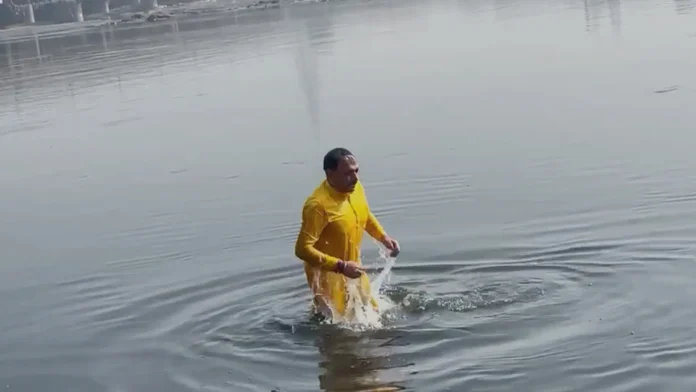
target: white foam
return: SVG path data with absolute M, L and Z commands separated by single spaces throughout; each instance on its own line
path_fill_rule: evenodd
M 332 324 L 337 324 L 343 327 L 355 330 L 377 329 L 384 328 L 383 319 L 387 312 L 394 307 L 394 303 L 387 297 L 383 293 L 383 285 L 388 282 L 391 275 L 391 270 L 395 262 L 395 258 L 388 256 L 387 251 L 380 247 L 379 258 L 385 260 L 385 266 L 370 284 L 371 293 L 379 308 L 375 309 L 370 302 L 370 299 L 364 296 L 359 286 L 357 280 L 347 279 L 346 288 L 347 301 L 344 315 L 340 316 L 332 310 L 333 318 L 326 321 Z

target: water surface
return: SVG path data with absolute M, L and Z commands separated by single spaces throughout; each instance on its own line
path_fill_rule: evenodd
M 0 250 L 0 381 L 7 391 L 345 391 L 402 389 L 416 391 L 683 391 L 696 383 L 695 293 L 696 167 L 693 102 L 696 97 L 696 29 L 691 1 L 349 1 L 298 3 L 256 12 L 222 12 L 133 26 L 99 23 L 11 29 L 0 34 Z M 356 153 L 372 209 L 403 248 L 384 293 L 396 306 L 382 329 L 360 332 L 314 323 L 308 313 L 310 295 L 293 248 L 302 202 L 321 178 L 321 156 L 339 144 Z M 380 267 L 376 245 L 364 243 L 364 264 Z

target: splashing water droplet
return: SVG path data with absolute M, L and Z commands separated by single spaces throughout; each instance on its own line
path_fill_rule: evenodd
M 357 331 L 373 329 L 379 329 L 383 327 L 383 318 L 389 310 L 395 306 L 393 302 L 387 297 L 382 295 L 383 285 L 388 282 L 395 259 L 388 256 L 387 251 L 380 247 L 379 258 L 386 261 L 385 266 L 371 284 L 369 289 L 370 295 L 366 295 L 365 289 L 360 287 L 359 280 L 348 279 L 346 283 L 346 291 L 347 301 L 345 311 L 342 316 L 331 309 L 333 317 L 325 322 L 339 325 L 346 328 Z M 372 301 L 376 303 L 377 307 L 373 306 Z

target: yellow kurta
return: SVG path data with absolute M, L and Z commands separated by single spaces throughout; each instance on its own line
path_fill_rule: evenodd
M 360 265 L 360 246 L 364 231 L 380 242 L 385 235 L 385 231 L 371 211 L 362 185 L 359 181 L 351 194 L 341 193 L 333 189 L 325 179 L 305 201 L 302 212 L 302 222 L 295 248 L 295 255 L 304 262 L 307 281 L 314 294 L 315 302 L 324 300 L 328 302 L 333 310 L 343 316 L 346 306 L 346 283 L 349 278 L 335 271 L 339 260 L 355 262 Z M 369 279 L 365 273 L 359 279 L 363 300 L 370 301 L 376 309 L 377 304 L 370 292 Z

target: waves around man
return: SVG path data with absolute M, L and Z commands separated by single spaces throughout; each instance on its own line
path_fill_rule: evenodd
M 363 186 L 358 179 L 359 165 L 354 155 L 345 148 L 334 148 L 324 156 L 323 167 L 326 177 L 306 199 L 302 209 L 302 221 L 295 247 L 295 255 L 304 262 L 304 269 L 308 284 L 314 295 L 314 304 L 318 312 L 325 316 L 336 318 L 336 316 L 344 317 L 348 300 L 347 289 L 348 280 L 355 280 L 359 288 L 362 303 L 372 305 L 377 311 L 378 305 L 370 290 L 369 280 L 361 264 L 360 257 L 360 249 L 363 233 L 366 232 L 390 250 L 393 258 L 399 253 L 399 245 L 395 240 L 389 237 L 369 207 Z

